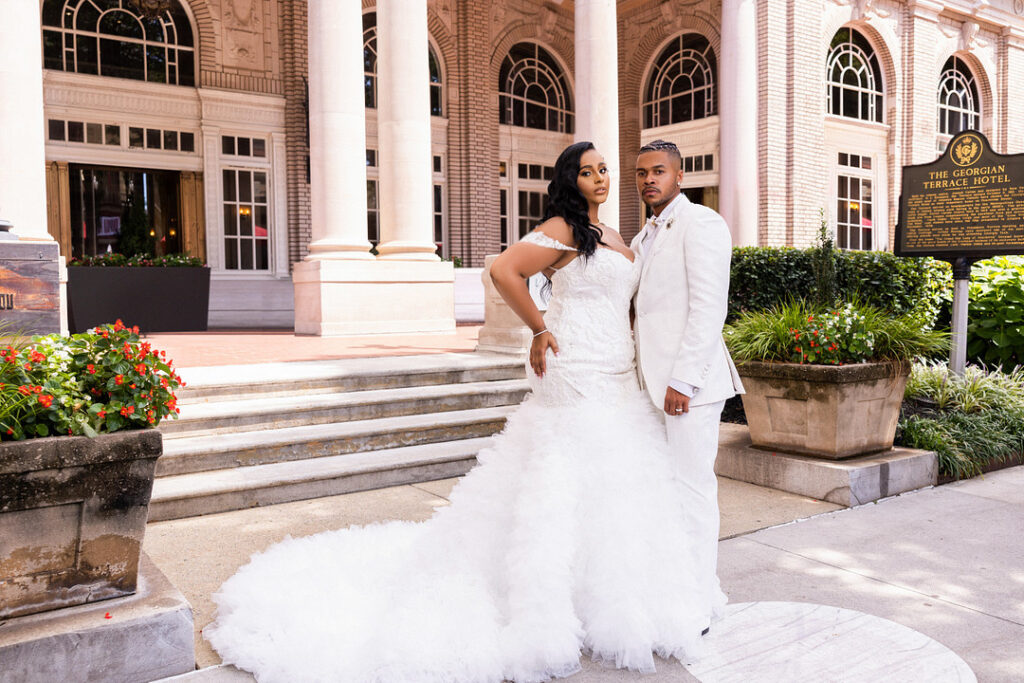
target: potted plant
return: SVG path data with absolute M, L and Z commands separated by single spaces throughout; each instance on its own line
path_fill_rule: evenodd
M 767 310 L 743 313 L 731 324 L 726 326 L 725 335 L 747 392 L 742 399 L 753 445 L 759 447 L 831 459 L 838 459 L 890 449 L 893 441 L 912 358 L 936 355 L 948 346 L 948 333 L 926 329 L 915 315 L 893 316 L 875 307 L 851 301 L 834 307 L 795 299 Z
M 82 334 L 41 336 L 0 347 L 0 575 L 0 620 L 130 594 L 136 589 L 141 544 L 146 524 L 156 460 L 163 450 L 160 433 L 153 428 L 165 417 L 177 415 L 175 390 L 183 384 L 163 355 L 139 339 L 137 328 L 128 329 L 119 321 Z
M 156 257 L 141 254 L 130 257 L 114 253 L 73 259 L 68 264 L 68 306 L 69 328 L 71 332 L 81 332 L 119 318 L 147 332 L 182 331 L 202 331 L 207 329 L 209 302 L 210 269 L 200 259 L 179 254 Z

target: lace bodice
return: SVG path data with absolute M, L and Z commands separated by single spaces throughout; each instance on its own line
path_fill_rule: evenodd
M 551 299 L 544 317 L 546 327 L 555 337 L 559 347 L 559 356 L 547 355 L 547 375 L 539 380 L 528 371 L 535 394 L 543 400 L 562 402 L 584 398 L 614 399 L 636 389 L 633 340 L 629 322 L 629 307 L 640 278 L 640 265 L 615 250 L 599 246 L 590 258 L 578 256 L 553 274 Z M 520 240 L 539 246 L 566 251 L 576 251 L 540 232 L 532 232 Z

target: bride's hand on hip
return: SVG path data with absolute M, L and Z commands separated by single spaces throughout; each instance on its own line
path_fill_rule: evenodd
M 559 350 L 557 342 L 553 334 L 545 330 L 533 338 L 530 350 L 530 363 L 534 372 L 538 377 L 542 377 L 545 373 L 546 369 L 545 361 L 546 357 L 546 353 L 549 348 L 557 355 Z

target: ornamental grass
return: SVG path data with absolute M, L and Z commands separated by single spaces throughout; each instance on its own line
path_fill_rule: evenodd
M 948 350 L 949 336 L 948 332 L 926 329 L 916 315 L 892 315 L 874 306 L 854 301 L 831 307 L 792 298 L 769 309 L 742 313 L 735 321 L 725 327 L 724 336 L 734 358 L 738 361 L 784 362 L 835 365 L 879 361 L 906 361 L 921 357 L 932 357 Z
M 138 429 L 157 426 L 166 416 L 176 418 L 179 411 L 175 391 L 184 385 L 163 352 L 140 340 L 137 328 L 128 328 L 119 321 L 66 337 L 57 334 L 7 340 L 0 348 L 0 441 L 60 435 L 79 435 L 90 436 L 127 429 Z
M 1002 463 L 1024 453 L 1024 370 L 1018 368 L 1011 372 L 991 371 L 970 365 L 962 376 L 956 376 L 944 363 L 914 363 L 906 389 L 897 434 L 897 443 L 905 446 L 935 451 L 938 455 L 941 475 L 957 479 L 975 476 L 982 473 L 985 467 Z

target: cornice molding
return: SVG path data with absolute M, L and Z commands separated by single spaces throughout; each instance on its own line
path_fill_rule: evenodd
M 165 116 L 189 119 L 198 119 L 200 114 L 199 99 L 194 88 L 170 86 L 87 75 L 48 71 L 43 72 L 44 105 L 56 107 L 69 107 L 104 112 L 116 113 L 122 117 L 126 114 L 137 114 L 147 116 Z

